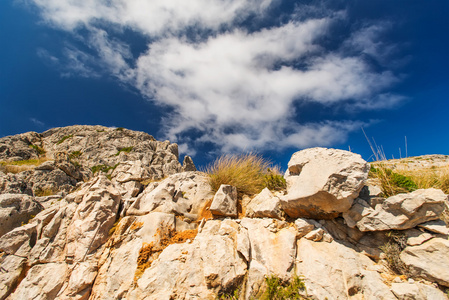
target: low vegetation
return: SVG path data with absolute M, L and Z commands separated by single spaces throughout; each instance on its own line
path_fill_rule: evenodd
M 129 146 L 131 147 L 126 147 L 119 149 L 117 153 L 114 155 L 116 156 L 120 155 L 121 152 L 129 153 L 130 152 L 133 150 L 133 146 Z
M 64 136 L 58 141 L 55 143 L 58 145 L 64 142 L 64 141 L 73 137 L 73 135 L 67 135 L 65 136 Z
M 417 185 L 410 177 L 394 172 L 383 164 L 379 163 L 375 164 L 375 168 L 372 164 L 369 174 L 369 178 L 376 178 L 380 183 L 383 194 L 386 198 L 400 193 L 404 193 L 411 192 L 419 188 Z
M 298 293 L 301 291 L 305 291 L 306 289 L 305 285 L 301 277 L 294 275 L 292 279 L 286 282 L 281 280 L 279 277 L 272 275 L 265 278 L 267 287 L 265 291 L 260 298 L 262 300 L 281 300 L 306 299 Z
M 29 147 L 37 151 L 38 155 L 44 155 L 46 152 L 43 148 L 33 144 L 32 144 L 30 145 L 29 146 Z
M 400 258 L 400 253 L 404 250 L 407 245 L 407 238 L 405 234 L 399 231 L 390 231 L 385 234 L 390 240 L 385 244 L 379 248 L 385 255 L 385 259 L 390 270 L 394 273 L 400 275 L 404 275 L 408 277 L 410 276 L 410 272 L 408 268 L 402 261 Z
M 271 163 L 260 156 L 250 153 L 249 154 L 237 155 L 224 155 L 215 160 L 205 171 L 205 172 L 209 174 L 209 182 L 213 191 L 217 191 L 222 184 L 227 184 L 235 186 L 237 189 L 239 196 L 246 195 L 253 195 L 259 193 L 263 188 L 267 187 L 274 190 L 277 190 L 285 188 L 285 181 L 283 177 L 279 172 L 277 168 L 271 169 L 269 167 Z
M 109 166 L 104 164 L 96 165 L 90 168 L 93 173 L 94 174 L 101 171 L 101 172 L 106 173 L 108 173 L 111 169 L 112 171 L 120 164 L 118 163 L 113 166 Z
M 73 151 L 69 154 L 69 158 L 72 159 L 77 159 L 81 157 L 82 153 L 81 151 Z
M 15 174 L 20 172 L 34 169 L 35 167 L 40 165 L 44 162 L 48 160 L 46 157 L 39 157 L 41 158 L 25 160 L 13 161 L 0 161 L 0 171 L 4 172 L 5 173 L 11 173 Z

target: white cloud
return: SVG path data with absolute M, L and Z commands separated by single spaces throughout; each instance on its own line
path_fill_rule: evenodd
M 84 28 L 88 33 L 84 41 L 95 54 L 87 54 L 81 50 L 65 49 L 72 70 L 85 75 L 91 66 L 99 66 L 120 81 L 137 87 L 142 94 L 158 104 L 170 106 L 174 110 L 163 118 L 163 133 L 172 141 L 185 141 L 190 145 L 209 142 L 217 145 L 224 151 L 295 147 L 301 148 L 318 145 L 330 145 L 345 140 L 347 133 L 360 127 L 360 121 L 319 120 L 302 123 L 295 108 L 304 103 L 317 103 L 326 107 L 336 105 L 356 109 L 375 109 L 392 107 L 404 99 L 400 96 L 388 93 L 387 88 L 398 80 L 392 71 L 385 69 L 378 71 L 373 69 L 365 59 L 367 55 L 379 60 L 385 57 L 394 49 L 378 41 L 380 34 L 388 27 L 385 23 L 372 24 L 352 33 L 349 38 L 331 51 L 320 45 L 334 23 L 344 21 L 345 13 L 308 8 L 316 18 L 309 18 L 296 9 L 289 22 L 250 32 L 244 28 L 234 26 L 252 14 L 263 18 L 265 12 L 278 0 L 196 0 L 192 1 L 154 0 L 84 0 L 28 0 L 34 2 L 41 10 L 45 20 L 54 26 L 77 32 L 77 28 Z M 113 36 L 118 28 L 130 28 L 149 38 L 148 50 L 134 60 L 129 45 Z M 194 26 L 202 39 L 189 38 L 187 29 Z M 182 144 L 181 148 L 187 151 L 187 144 Z

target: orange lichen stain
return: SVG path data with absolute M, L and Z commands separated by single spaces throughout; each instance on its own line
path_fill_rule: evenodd
M 159 237 L 159 242 L 143 243 L 142 247 L 139 251 L 137 262 L 137 267 L 134 278 L 134 283 L 136 284 L 138 279 L 141 277 L 146 269 L 151 266 L 152 262 L 157 259 L 162 251 L 167 247 L 172 244 L 178 243 L 183 243 L 188 240 L 193 241 L 199 231 L 195 230 L 187 230 L 178 232 L 162 223 L 161 227 L 156 230 L 155 237 Z
M 214 219 L 213 218 L 213 216 L 210 210 L 210 207 L 212 203 L 213 199 L 209 199 L 200 211 L 198 215 L 198 217 L 197 221 L 200 222 L 203 218 L 206 220 Z
M 131 225 L 130 230 L 136 230 L 142 228 L 143 224 L 143 222 L 135 222 Z
M 180 232 L 176 232 L 175 234 L 170 240 L 169 244 L 179 243 L 183 243 L 187 241 L 188 240 L 193 241 L 193 240 L 196 236 L 198 232 L 197 228 L 193 230 L 187 230 Z

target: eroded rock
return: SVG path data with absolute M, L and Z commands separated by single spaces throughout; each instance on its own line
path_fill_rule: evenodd
M 288 164 L 288 170 L 286 174 L 287 188 L 287 195 L 281 198 L 281 205 L 283 209 L 289 216 L 294 218 L 301 217 L 318 219 L 325 218 L 334 218 L 339 214 L 350 209 L 354 199 L 357 197 L 367 178 L 369 169 L 369 165 L 359 155 L 346 151 L 334 149 L 316 148 L 311 148 L 294 153 Z

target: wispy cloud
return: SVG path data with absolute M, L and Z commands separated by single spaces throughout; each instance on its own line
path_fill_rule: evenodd
M 34 124 L 38 126 L 39 127 L 44 127 L 45 125 L 45 123 L 35 118 L 30 118 L 29 120 Z
M 302 123 L 298 116 L 300 104 L 315 103 L 324 107 L 340 106 L 350 110 L 367 110 L 393 107 L 404 100 L 402 96 L 388 93 L 388 88 L 399 80 L 392 70 L 384 67 L 395 46 L 382 43 L 379 38 L 392 24 L 383 22 L 361 25 L 330 50 L 323 45 L 334 25 L 345 22 L 345 11 L 334 12 L 321 7 L 297 7 L 287 19 L 269 27 L 252 26 L 250 30 L 241 25 L 256 15 L 262 21 L 269 10 L 281 0 L 203 0 L 185 1 L 113 0 L 109 1 L 29 0 L 39 7 L 45 20 L 53 26 L 79 34 L 84 29 L 84 42 L 94 54 L 76 49 L 66 48 L 65 55 L 71 70 L 80 74 L 94 74 L 99 67 L 122 82 L 137 87 L 142 94 L 158 104 L 171 107 L 173 112 L 163 117 L 162 133 L 172 141 L 186 141 L 190 145 L 201 143 L 213 143 L 224 151 L 259 149 L 283 149 L 287 147 L 306 147 L 316 145 L 331 145 L 345 140 L 349 132 L 359 128 L 363 122 L 355 120 L 318 120 Z M 114 33 L 125 28 L 138 32 L 148 40 L 148 50 L 134 59 L 128 44 Z M 365 57 L 377 60 L 383 67 L 374 68 Z

